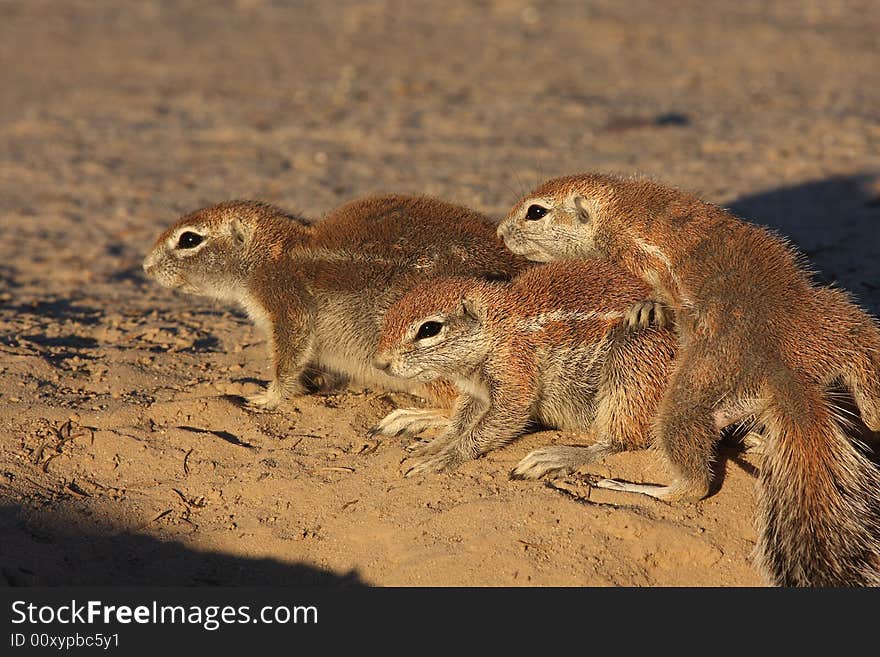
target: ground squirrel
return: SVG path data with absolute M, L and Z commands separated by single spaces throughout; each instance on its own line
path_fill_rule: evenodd
M 857 307 L 843 291 L 814 285 L 795 251 L 782 239 L 692 195 L 650 181 L 586 174 L 551 180 L 518 202 L 498 230 L 511 250 L 537 261 L 590 257 L 611 260 L 651 285 L 655 298 L 673 309 L 681 346 L 672 377 L 653 424 L 658 440 L 678 479 L 668 487 L 606 482 L 607 487 L 644 493 L 668 500 L 697 500 L 709 494 L 715 445 L 722 427 L 750 420 L 765 433 L 759 488 L 759 539 L 755 557 L 763 570 L 776 585 L 880 585 L 880 471 L 865 455 L 866 448 L 848 436 L 842 412 L 827 391 L 835 382 L 849 389 L 868 429 L 880 431 L 880 332 L 876 321 Z
M 142 265 L 149 276 L 167 287 L 239 304 L 268 335 L 275 377 L 266 391 L 247 400 L 255 405 L 273 408 L 287 396 L 305 391 L 301 378 L 306 365 L 341 374 L 356 383 L 418 394 L 442 405 L 451 405 L 456 391 L 445 381 L 421 386 L 391 377 L 371 365 L 383 312 L 413 285 L 434 277 L 464 275 L 508 279 L 531 263 L 507 251 L 495 233 L 496 224 L 475 211 L 431 198 L 389 195 L 357 199 L 334 210 L 313 224 L 267 204 L 248 201 L 228 201 L 184 216 L 160 236 Z M 440 422 L 443 415 L 426 409 L 420 417 Z
M 651 439 L 649 421 L 664 390 L 677 342 L 672 331 L 654 326 L 639 331 L 629 331 L 628 320 L 650 315 L 642 301 L 651 293 L 650 287 L 610 263 L 587 261 L 554 263 L 526 271 L 510 282 L 488 282 L 466 277 L 432 280 L 411 290 L 387 311 L 377 350 L 376 365 L 399 377 L 422 381 L 448 379 L 462 392 L 446 432 L 414 453 L 407 475 L 448 468 L 506 445 L 537 423 L 546 427 L 590 432 L 595 441 L 590 447 L 545 447 L 528 454 L 515 469 L 514 476 L 533 479 L 550 472 L 568 472 L 618 451 L 647 447 Z

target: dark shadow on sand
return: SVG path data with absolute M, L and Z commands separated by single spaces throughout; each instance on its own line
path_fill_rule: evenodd
M 806 255 L 817 274 L 816 280 L 823 283 L 834 283 L 850 291 L 859 302 L 875 315 L 880 314 L 880 174 L 863 174 L 833 177 L 770 190 L 743 197 L 726 204 L 736 214 L 753 222 L 765 225 L 790 239 Z
M 366 585 L 356 572 L 336 573 L 306 565 L 286 563 L 268 558 L 248 558 L 213 552 L 193 550 L 177 542 L 165 541 L 138 533 L 99 526 L 84 531 L 82 518 L 75 522 L 56 510 L 25 512 L 17 506 L 7 504 L 0 507 L 0 585 L 15 586 L 102 585 L 211 586 L 286 586 L 357 587 Z

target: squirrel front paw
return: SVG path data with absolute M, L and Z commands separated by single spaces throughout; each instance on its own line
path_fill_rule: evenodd
M 246 402 L 249 407 L 269 410 L 275 410 L 287 397 L 305 392 L 304 388 L 299 383 L 287 384 L 283 385 L 274 380 L 265 391 L 246 397 Z
M 410 460 L 411 465 L 404 473 L 404 477 L 410 477 L 453 469 L 468 459 L 462 453 L 456 449 L 446 449 L 435 455 L 418 458 L 414 458 Z
M 652 326 L 659 328 L 666 328 L 672 325 L 673 321 L 672 313 L 668 307 L 661 302 L 652 300 L 645 300 L 633 304 L 626 312 L 624 318 L 624 324 L 627 330 L 643 329 Z
M 251 407 L 272 410 L 278 407 L 282 400 L 280 396 L 275 392 L 270 388 L 262 392 L 246 397 L 246 404 Z
M 440 409 L 412 409 L 397 409 L 386 416 L 375 426 L 370 431 L 371 435 L 379 435 L 399 437 L 405 435 L 417 435 L 429 430 L 446 427 L 449 423 L 449 419 L 445 412 Z
M 410 465 L 404 473 L 404 477 L 409 477 L 452 469 L 470 459 L 459 448 L 459 437 L 453 433 L 446 433 L 422 445 L 412 453 L 408 461 Z
M 563 447 L 545 447 L 534 450 L 525 456 L 517 465 L 511 473 L 511 477 L 515 479 L 538 479 L 546 475 L 559 476 L 565 476 L 575 471 L 582 462 L 572 458 L 570 449 Z

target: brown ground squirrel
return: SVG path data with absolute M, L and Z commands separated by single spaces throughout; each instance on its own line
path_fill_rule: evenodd
M 588 447 L 547 447 L 533 451 L 520 462 L 513 475 L 532 479 L 551 472 L 568 472 L 618 451 L 647 447 L 651 440 L 649 422 L 665 388 L 677 341 L 672 330 L 653 327 L 629 331 L 628 316 L 636 307 L 643 318 L 650 314 L 640 302 L 650 294 L 650 287 L 610 263 L 585 261 L 554 263 L 526 271 L 510 282 L 489 282 L 466 278 L 441 279 L 424 283 L 410 291 L 387 311 L 377 349 L 376 365 L 399 377 L 426 382 L 444 378 L 455 383 L 461 393 L 447 431 L 417 451 L 407 475 L 442 470 L 506 445 L 536 424 L 559 429 L 588 431 L 596 442 Z
M 495 232 L 496 224 L 473 210 L 431 198 L 391 195 L 357 199 L 339 207 L 313 224 L 271 205 L 249 201 L 228 201 L 184 216 L 159 236 L 143 265 L 146 274 L 166 287 L 239 304 L 268 335 L 275 376 L 266 392 L 247 400 L 254 405 L 274 407 L 287 396 L 305 391 L 300 378 L 307 365 L 341 374 L 356 383 L 418 394 L 445 406 L 451 404 L 456 392 L 447 382 L 436 382 L 424 387 L 389 376 L 371 365 L 384 311 L 413 285 L 435 277 L 461 275 L 507 279 L 531 264 L 506 250 Z M 422 411 L 424 417 L 441 417 L 432 411 Z
M 722 427 L 748 420 L 763 428 L 765 442 L 758 497 L 760 531 L 756 555 L 760 566 L 777 585 L 880 585 L 880 472 L 847 433 L 844 418 L 826 388 L 841 382 L 851 391 L 864 423 L 873 431 L 880 430 L 880 332 L 876 321 L 856 306 L 843 291 L 813 285 L 796 252 L 780 238 L 690 194 L 646 180 L 586 174 L 550 180 L 516 204 L 498 230 L 511 250 L 537 261 L 590 257 L 611 260 L 650 284 L 655 298 L 673 309 L 682 343 L 674 372 L 653 424 L 659 443 L 678 476 L 670 487 L 608 482 L 604 485 L 670 500 L 698 500 L 709 493 L 716 442 Z

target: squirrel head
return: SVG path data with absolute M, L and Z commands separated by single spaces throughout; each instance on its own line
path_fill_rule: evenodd
M 201 209 L 184 216 L 159 236 L 143 263 L 145 273 L 163 286 L 178 289 L 188 293 L 228 300 L 238 300 L 254 266 L 282 254 L 291 236 L 308 229 L 303 222 L 271 205 L 250 201 L 230 201 Z
M 581 258 L 600 257 L 604 255 L 604 233 L 609 230 L 609 208 L 614 199 L 612 179 L 601 175 L 584 174 L 549 180 L 518 202 L 498 228 L 498 233 L 509 250 L 530 260 L 541 262 Z
M 395 377 L 428 381 L 462 374 L 477 367 L 485 359 L 490 347 L 491 338 L 486 335 L 487 306 L 479 293 L 481 285 L 498 285 L 472 279 L 457 278 L 432 281 L 412 289 L 386 312 L 373 365 Z

